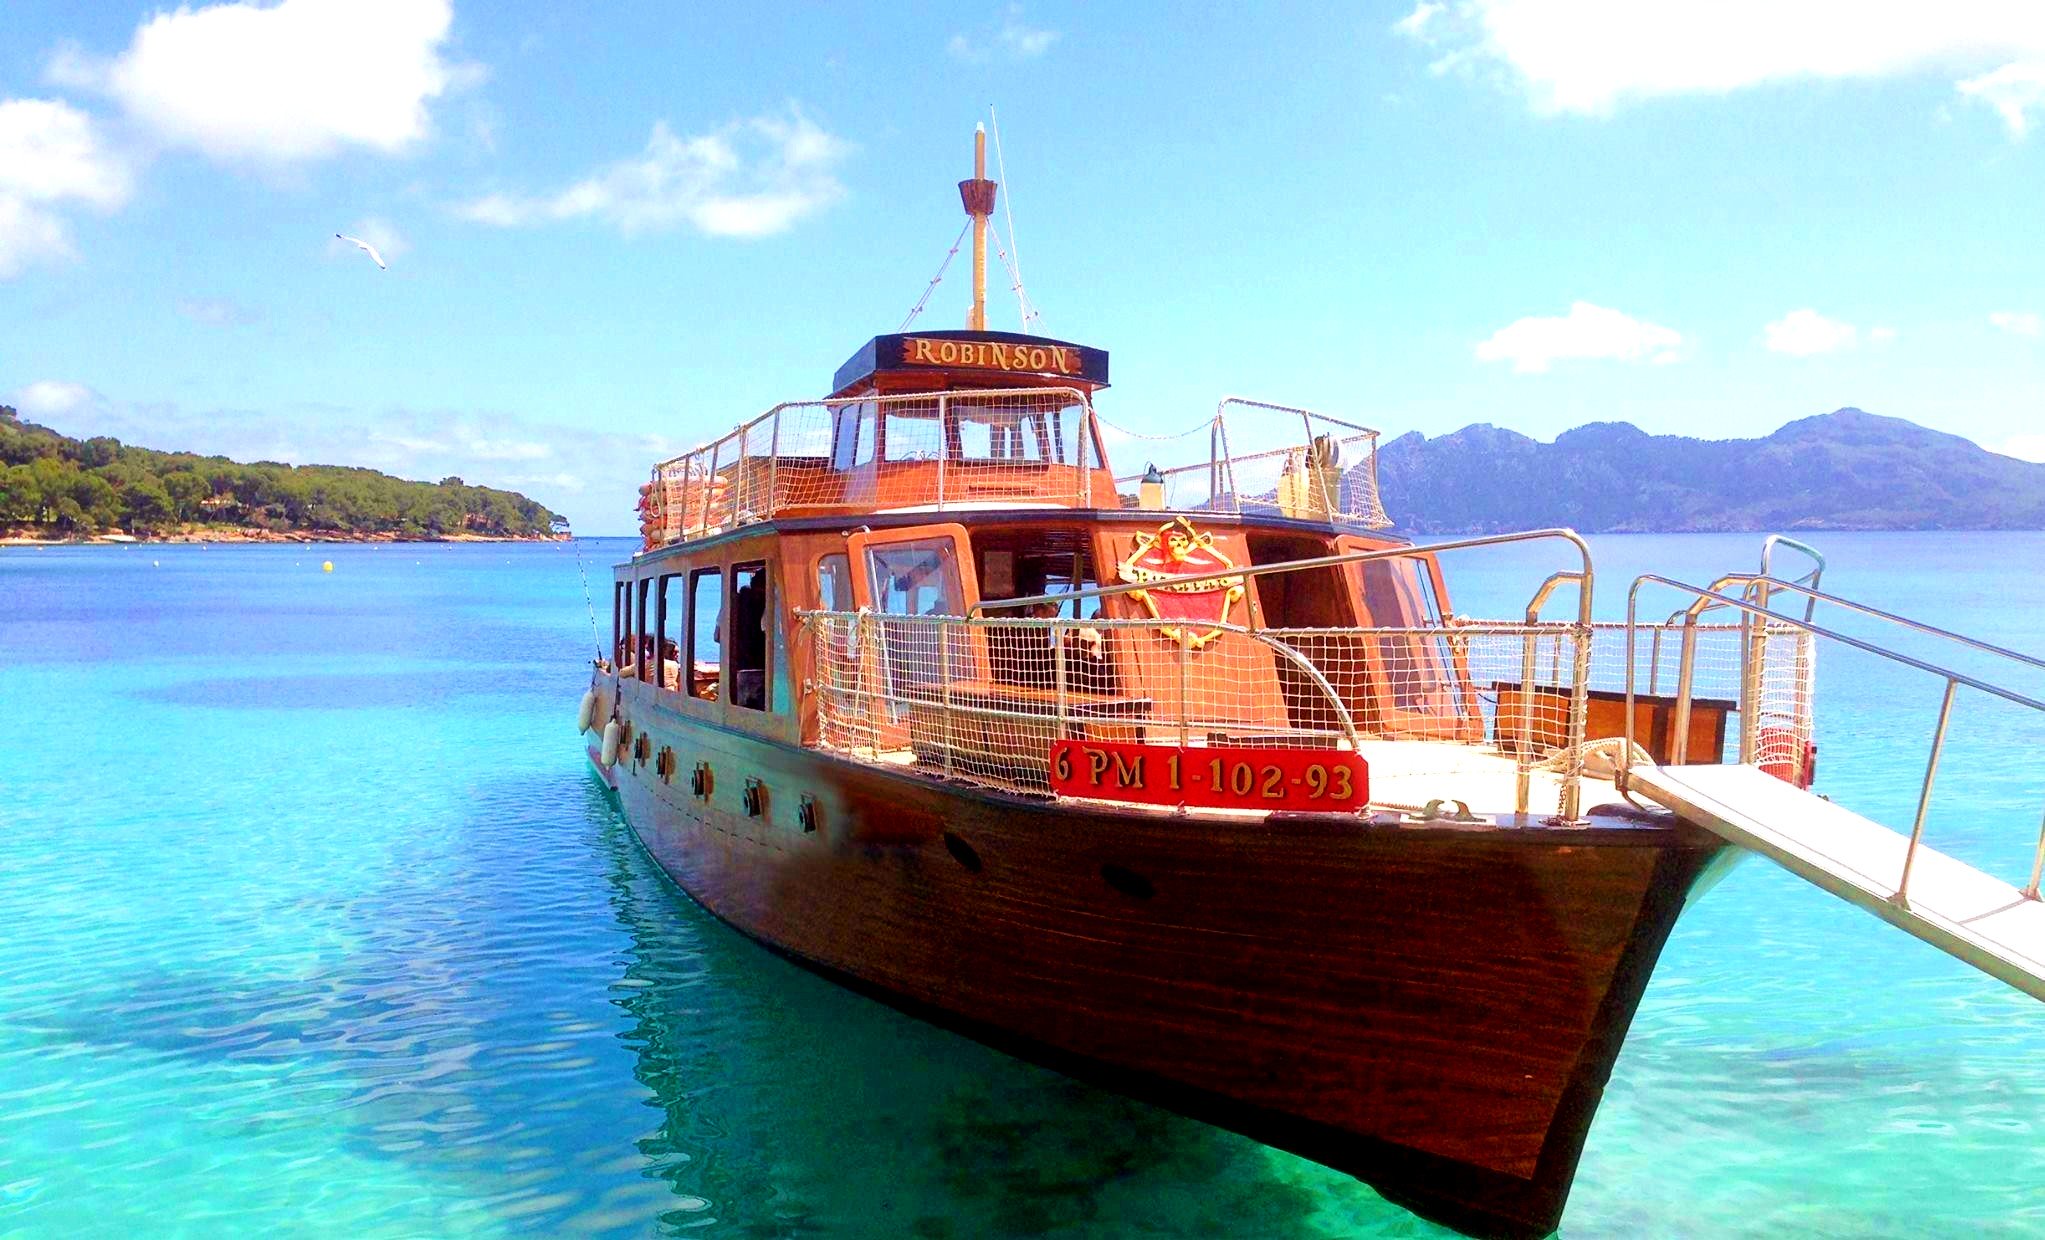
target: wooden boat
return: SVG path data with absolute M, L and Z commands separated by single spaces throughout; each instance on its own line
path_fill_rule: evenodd
M 996 192 L 981 166 L 960 191 L 975 225 L 975 295 L 967 329 L 876 335 L 836 372 L 829 397 L 782 405 L 656 470 L 642 497 L 643 549 L 614 571 L 612 657 L 599 661 L 584 712 L 592 759 L 652 857 L 710 912 L 814 969 L 974 1037 L 1355 1174 L 1415 1212 L 1479 1235 L 1542 1235 L 1555 1227 L 1607 1076 L 1673 920 L 1725 850 L 1718 837 L 1614 793 L 1608 741 L 1630 731 L 1651 754 L 1708 762 L 1727 748 L 1735 676 L 1762 690 L 1774 771 L 1794 780 L 1808 771 L 1807 634 L 1688 624 L 1683 694 L 1622 691 L 1618 627 L 1592 623 L 1590 552 L 1567 530 L 1498 536 L 1418 548 L 1389 533 L 1375 485 L 1375 432 L 1314 412 L 1231 399 L 1198 428 L 1193 461 L 1113 473 L 1094 396 L 1108 385 L 1108 354 L 1088 345 L 985 329 L 983 229 Z M 1562 552 L 1565 568 L 1529 585 L 1525 614 L 1477 622 L 1452 611 L 1443 561 L 1532 541 Z M 1579 605 L 1566 617 L 1544 615 L 1557 589 Z

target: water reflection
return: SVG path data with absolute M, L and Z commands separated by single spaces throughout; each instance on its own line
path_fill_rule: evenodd
M 718 923 L 667 882 L 619 820 L 601 836 L 612 907 L 632 946 L 612 999 L 629 1017 L 620 1036 L 637 1054 L 636 1074 L 660 1114 L 658 1129 L 638 1141 L 647 1174 L 666 1181 L 675 1197 L 659 1221 L 675 1232 L 713 1224 L 740 1235 L 885 1234 L 931 1237 L 1122 1235 L 1305 1237 L 1369 1234 L 1376 1219 L 1407 1235 L 1416 1221 L 1358 1184 L 1217 1129 L 1083 1085 L 934 1028 L 801 970 Z M 1338 1233 L 1316 1222 L 1332 1206 L 1346 1220 Z

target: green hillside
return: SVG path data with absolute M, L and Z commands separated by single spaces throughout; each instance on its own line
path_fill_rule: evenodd
M 487 537 L 534 538 L 551 536 L 558 516 L 518 493 L 468 485 L 453 477 L 434 484 L 400 479 L 373 470 L 332 466 L 295 466 L 274 462 L 238 463 L 222 457 L 158 451 L 99 436 L 81 441 L 18 418 L 15 409 L 0 405 L 0 529 L 39 537 L 80 538 L 119 532 L 145 537 L 203 530 L 244 531 L 252 535 L 399 538 Z

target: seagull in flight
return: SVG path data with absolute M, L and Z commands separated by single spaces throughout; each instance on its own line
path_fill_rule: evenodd
M 364 251 L 376 264 L 381 269 L 387 270 L 387 265 L 376 249 L 369 243 L 358 238 L 342 234 L 335 234 L 336 238 L 352 244 Z

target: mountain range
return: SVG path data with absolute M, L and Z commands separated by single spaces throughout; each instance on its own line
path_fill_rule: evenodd
M 1796 420 L 1759 439 L 1717 440 L 1650 434 L 1624 422 L 1587 423 L 1546 443 L 1485 423 L 1429 439 L 1414 431 L 1382 445 L 1377 456 L 1383 504 L 1401 531 L 1418 534 L 1482 533 L 1555 526 L 1590 532 L 1635 532 L 1890 529 L 2045 529 L 2045 466 L 1993 453 L 1960 436 L 1930 430 L 1905 420 L 1843 407 L 1833 413 Z

